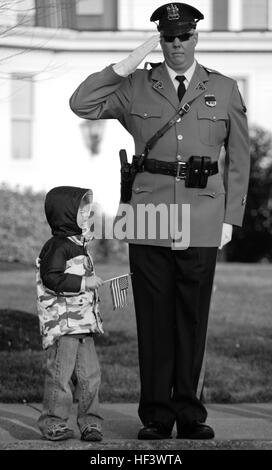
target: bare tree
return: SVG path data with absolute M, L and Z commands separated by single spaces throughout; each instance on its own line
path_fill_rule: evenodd
M 56 31 L 62 28 L 75 28 L 76 22 L 76 4 L 78 0 L 0 0 L 0 40 L 11 36 L 18 35 L 23 36 L 29 34 L 30 28 L 32 37 L 35 37 L 35 26 L 50 28 L 52 29 L 52 35 L 48 37 L 38 45 L 41 50 L 49 41 L 55 37 Z M 22 49 L 11 54 L 7 55 L 3 55 L 0 59 L 0 64 L 17 56 L 32 51 L 30 47 L 23 47 Z M 2 47 L 3 49 L 3 40 Z
M 0 0 L 0 33 L 1 37 L 5 37 L 13 33 L 15 29 L 21 26 L 30 26 L 34 25 L 35 11 L 35 1 L 29 0 Z

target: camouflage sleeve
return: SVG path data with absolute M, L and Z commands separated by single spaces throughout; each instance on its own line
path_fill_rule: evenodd
M 64 243 L 60 245 L 53 245 L 49 251 L 44 256 L 41 261 L 40 268 L 41 278 L 44 286 L 53 291 L 57 294 L 66 293 L 79 293 L 81 289 L 82 276 L 74 274 L 65 273 L 66 266 L 66 262 L 68 258 L 67 253 L 67 249 Z

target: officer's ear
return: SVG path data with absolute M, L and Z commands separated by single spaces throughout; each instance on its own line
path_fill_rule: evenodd
M 196 31 L 194 31 L 194 35 L 193 38 L 195 45 L 196 46 L 198 42 L 198 32 Z

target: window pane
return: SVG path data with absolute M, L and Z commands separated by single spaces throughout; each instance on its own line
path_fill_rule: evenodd
M 13 77 L 11 81 L 11 112 L 13 117 L 18 116 L 16 117 L 23 116 L 27 116 L 27 117 L 32 115 L 32 82 L 30 78 L 22 79 Z
M 81 0 L 77 5 L 77 29 L 82 30 L 88 30 L 92 31 L 99 30 L 117 30 L 117 16 L 118 0 Z
M 262 29 L 267 28 L 268 20 L 268 0 L 243 0 L 243 29 Z
M 77 2 L 77 14 L 82 15 L 102 15 L 104 11 L 104 0 L 80 0 L 78 1 Z
M 12 158 L 17 159 L 31 159 L 31 121 L 20 121 L 12 120 L 12 130 L 11 134 L 12 138 Z

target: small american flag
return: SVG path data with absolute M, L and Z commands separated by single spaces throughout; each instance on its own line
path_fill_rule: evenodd
M 112 280 L 110 284 L 110 288 L 112 296 L 113 304 L 113 309 L 121 308 L 127 305 L 127 296 L 129 283 L 128 282 L 128 275 L 123 275 Z

